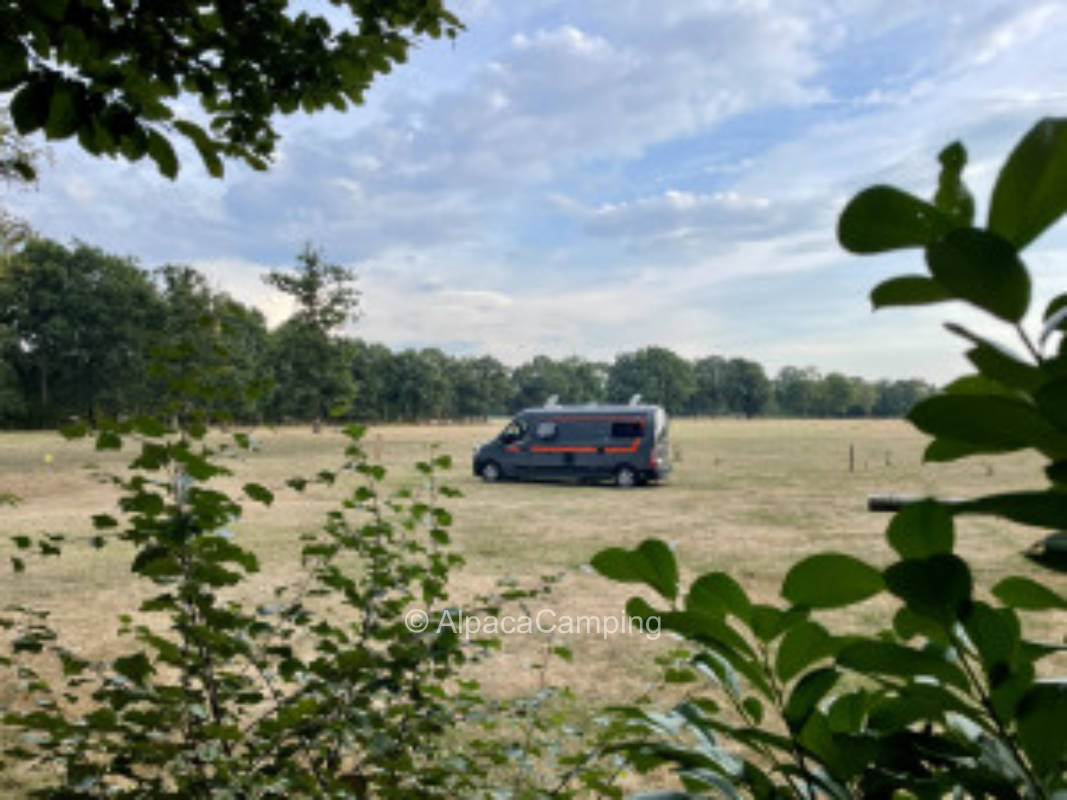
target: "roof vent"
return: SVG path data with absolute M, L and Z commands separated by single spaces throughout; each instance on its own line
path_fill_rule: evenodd
M 545 402 L 543 407 L 548 408 L 558 407 L 559 403 L 558 402 L 559 398 L 558 394 L 552 394 Z
M 630 397 L 628 404 L 630 406 L 635 406 L 640 404 L 642 397 L 640 393 L 635 393 Z

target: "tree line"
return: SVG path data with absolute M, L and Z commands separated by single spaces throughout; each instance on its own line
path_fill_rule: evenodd
M 298 255 L 296 269 L 269 273 L 266 282 L 296 299 L 297 312 L 271 330 L 261 312 L 212 287 L 205 276 L 189 266 L 169 265 L 146 271 L 134 261 L 82 243 L 69 246 L 32 236 L 0 259 L 0 425 L 8 428 L 52 426 L 72 417 L 90 418 L 146 413 L 200 413 L 215 419 L 272 423 L 330 418 L 381 421 L 478 418 L 543 404 L 552 394 L 569 403 L 624 402 L 636 393 L 674 414 L 823 417 L 899 417 L 934 388 L 921 380 L 870 380 L 786 366 L 771 378 L 755 360 L 711 356 L 688 361 L 665 347 L 649 347 L 617 356 L 611 364 L 575 356 L 555 360 L 542 354 L 513 369 L 490 356 L 454 357 L 434 347 L 395 352 L 384 345 L 338 334 L 344 323 L 357 315 L 359 297 L 352 272 L 327 263 L 310 245 Z

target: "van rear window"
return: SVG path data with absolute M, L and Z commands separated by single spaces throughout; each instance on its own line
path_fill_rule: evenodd
M 611 438 L 636 438 L 641 436 L 643 432 L 643 425 L 639 422 L 613 422 L 611 428 Z

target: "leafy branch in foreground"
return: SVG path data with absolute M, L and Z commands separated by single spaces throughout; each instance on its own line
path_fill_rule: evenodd
M 94 521 L 134 548 L 132 571 L 153 589 L 134 615 L 123 616 L 121 632 L 133 643 L 124 654 L 102 663 L 90 662 L 65 647 L 43 613 L 18 608 L 3 621 L 13 653 L 4 660 L 20 693 L 1 719 L 15 740 L 2 752 L 5 762 L 34 768 L 45 784 L 33 792 L 38 797 L 450 797 L 477 785 L 485 770 L 448 744 L 462 710 L 482 702 L 475 682 L 457 682 L 457 669 L 484 650 L 447 630 L 416 633 L 404 625 L 403 614 L 412 606 L 432 608 L 446 600 L 449 575 L 462 559 L 449 548 L 450 514 L 438 500 L 458 493 L 437 483 L 437 472 L 449 466 L 449 456 L 438 455 L 417 465 L 428 489 L 382 495 L 384 468 L 368 462 L 360 445 L 361 427 L 349 427 L 344 470 L 318 476 L 330 483 L 349 473 L 361 479 L 318 531 L 303 536 L 302 569 L 292 582 L 276 587 L 267 602 L 249 602 L 248 577 L 259 570 L 259 557 L 233 539 L 226 527 L 241 514 L 241 505 L 207 483 L 226 472 L 200 428 L 175 438 L 156 421 L 140 420 L 98 434 L 97 446 L 116 447 L 123 435 L 136 431 L 141 443 L 129 477 L 116 477 L 124 520 L 99 514 Z M 274 492 L 250 482 L 242 490 L 250 499 L 270 506 Z M 248 435 L 237 433 L 232 440 L 238 448 L 250 447 Z M 294 478 L 289 485 L 302 489 L 308 481 Z
M 1039 335 L 1023 328 L 1032 296 L 1031 279 L 1020 252 L 1067 211 L 1067 120 L 1041 120 L 1017 145 L 996 179 L 986 228 L 973 227 L 974 203 L 961 177 L 967 154 L 958 142 L 941 152 L 942 175 L 932 204 L 890 186 L 875 186 L 858 194 L 842 212 L 838 232 L 841 243 L 854 253 L 876 253 L 907 247 L 923 248 L 928 271 L 882 282 L 870 295 L 875 308 L 959 300 L 988 313 L 1021 342 L 1021 354 L 954 323 L 946 327 L 969 343 L 967 357 L 976 371 L 915 406 L 908 419 L 933 439 L 925 451 L 926 461 L 951 461 L 972 455 L 1034 450 L 1047 460 L 1048 486 L 1034 491 L 1000 493 L 948 505 L 931 498 L 908 506 L 894 516 L 886 536 L 898 559 L 883 569 L 843 553 L 817 553 L 791 566 L 781 586 L 782 604 L 755 603 L 735 580 L 721 571 L 701 575 L 683 592 L 674 555 L 665 544 L 651 539 L 633 550 L 613 548 L 598 553 L 591 564 L 608 579 L 646 584 L 670 605 L 662 610 L 637 597 L 628 601 L 628 614 L 660 617 L 662 626 L 688 642 L 671 667 L 674 680 L 690 687 L 688 698 L 664 714 L 626 705 L 614 710 L 630 727 L 631 739 L 616 748 L 640 771 L 671 766 L 686 792 L 671 797 L 844 798 L 946 797 L 1061 798 L 1067 794 L 1067 680 L 1052 676 L 1067 645 L 1032 640 L 1021 612 L 1067 611 L 1067 597 L 1050 582 L 1015 574 L 980 592 L 970 564 L 957 553 L 956 517 L 977 514 L 1040 528 L 1067 531 L 1067 295 L 1059 295 L 1045 308 Z M 897 604 L 890 627 L 873 633 L 834 633 L 821 614 L 861 603 L 885 595 Z M 1067 572 L 1067 532 L 1050 535 L 1025 555 L 1052 571 Z

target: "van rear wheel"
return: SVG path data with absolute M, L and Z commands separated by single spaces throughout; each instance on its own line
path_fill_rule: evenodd
M 618 467 L 615 473 L 615 485 L 621 488 L 630 488 L 636 485 L 638 477 L 636 471 L 628 465 L 623 465 Z
M 493 461 L 488 461 L 482 467 L 481 472 L 481 476 L 485 482 L 490 483 L 496 482 L 500 480 L 502 473 L 499 465 Z

